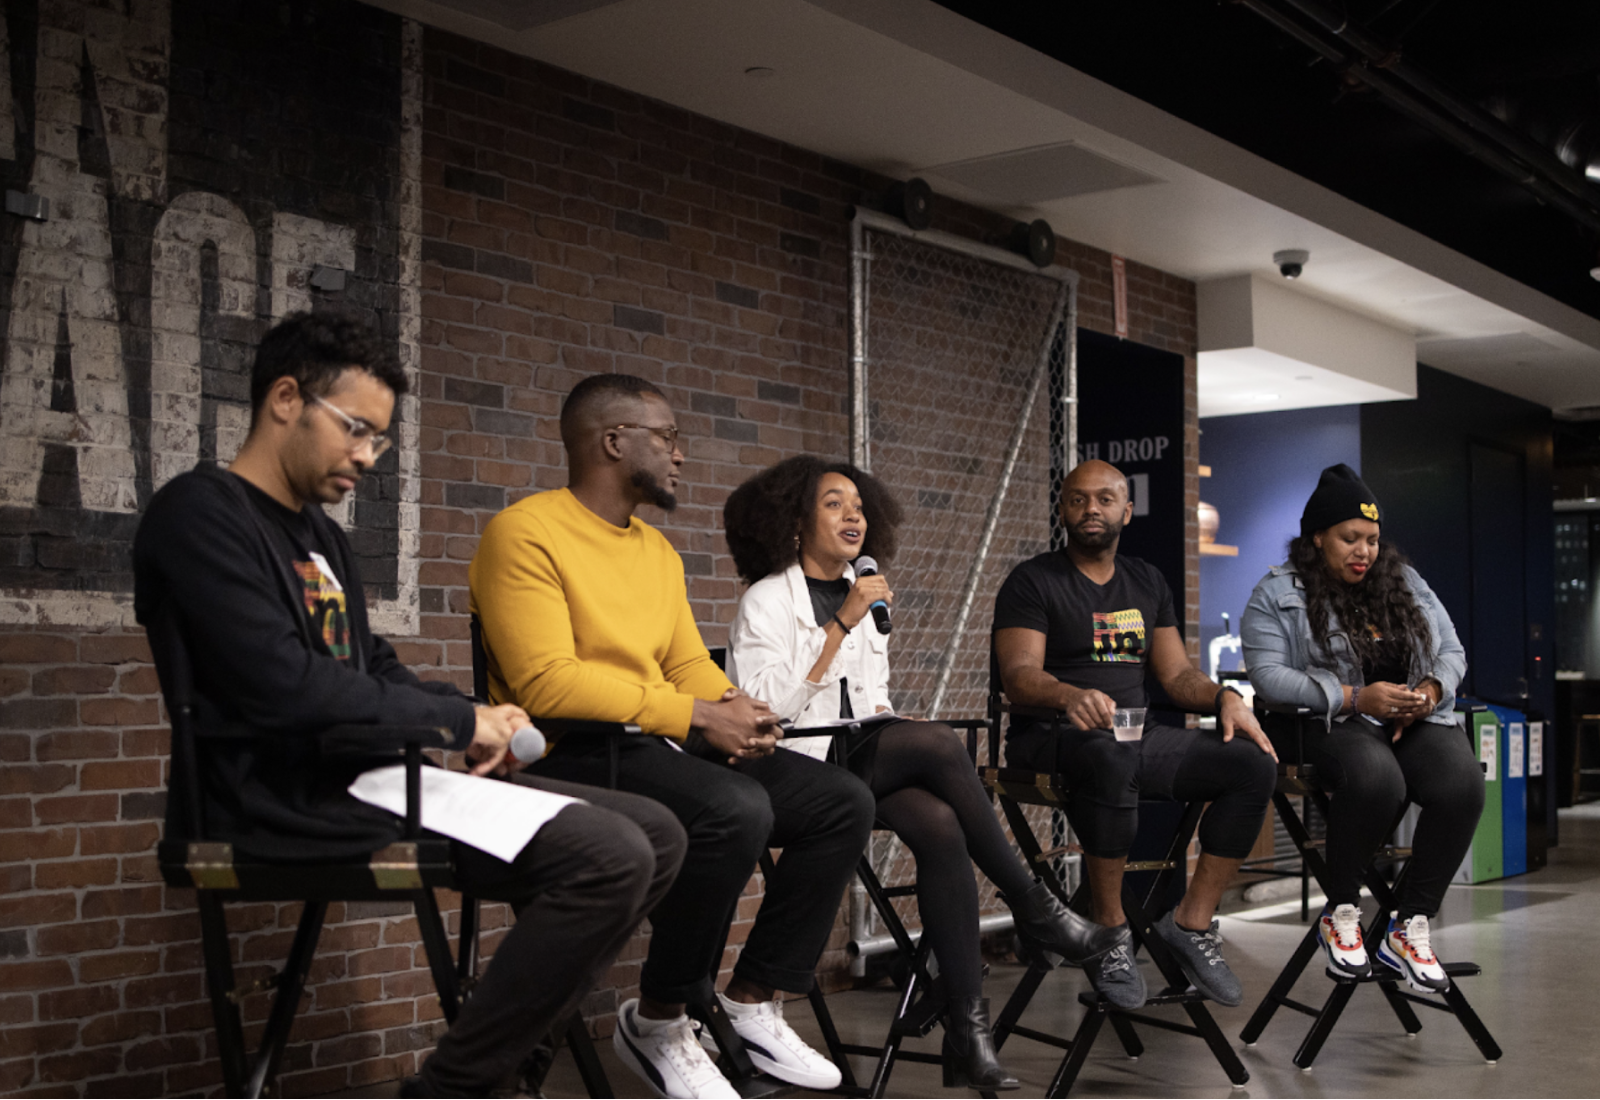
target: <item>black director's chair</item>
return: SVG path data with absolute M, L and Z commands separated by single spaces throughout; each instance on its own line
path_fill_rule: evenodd
M 344 726 L 323 731 L 320 743 L 325 754 L 393 752 L 407 768 L 407 813 L 403 839 L 366 856 L 339 861 L 282 864 L 236 855 L 231 844 L 209 833 L 202 807 L 199 755 L 202 746 L 252 740 L 259 735 L 254 730 L 200 728 L 195 719 L 192 666 L 182 624 L 170 607 L 162 609 L 147 630 L 172 725 L 172 766 L 167 823 L 157 856 L 164 880 L 170 887 L 194 889 L 200 920 L 207 992 L 212 1005 L 225 1088 L 230 1096 L 259 1097 L 272 1091 L 330 901 L 404 901 L 412 904 L 445 1020 L 453 1021 L 474 977 L 477 936 L 475 904 L 464 898 L 458 959 L 452 960 L 434 889 L 457 889 L 448 838 L 424 836 L 419 823 L 421 750 L 450 748 L 454 737 L 447 728 Z M 230 901 L 303 902 L 300 923 L 281 971 L 240 988 L 235 978 L 223 906 Z M 253 1057 L 247 1051 L 240 1008 L 246 996 L 276 989 L 259 1048 Z
M 925 937 L 915 941 L 894 907 L 894 899 L 916 895 L 916 882 L 885 887 L 866 852 L 858 862 L 856 874 L 875 912 L 894 941 L 899 957 L 905 964 L 905 981 L 886 1035 L 880 1046 L 842 1043 L 818 986 L 812 985 L 811 1001 L 832 1060 L 839 1066 L 843 1077 L 841 1091 L 877 1098 L 883 1096 L 897 1060 L 942 1065 L 942 1055 L 901 1049 L 907 1039 L 924 1038 L 942 1024 L 948 1026 L 948 1000 L 942 981 L 931 973 L 928 964 L 931 946 Z M 939 719 L 952 728 L 965 731 L 968 756 L 976 761 L 979 732 L 988 728 L 988 719 Z M 864 1091 L 857 1085 L 848 1060 L 849 1054 L 877 1058 L 872 1077 Z M 828 729 L 835 736 L 829 759 L 843 766 L 848 735 L 862 728 L 865 723 Z M 815 731 L 796 730 L 791 733 L 799 737 Z M 887 830 L 880 822 L 874 829 Z
M 1186 1024 L 1145 1012 L 1116 1009 L 1095 990 L 1078 995 L 1086 1011 L 1072 1038 L 1024 1027 L 1018 1022 L 1054 963 L 1038 952 L 1027 959 L 1027 971 L 995 1021 L 995 1038 L 999 1048 L 1012 1033 L 1066 1051 L 1045 1096 L 1067 1096 L 1105 1022 L 1110 1022 L 1129 1058 L 1136 1058 L 1144 1051 L 1134 1023 L 1201 1038 L 1231 1082 L 1240 1087 L 1250 1076 L 1210 1013 L 1203 995 L 1193 989 L 1170 949 L 1153 928 L 1172 889 L 1186 871 L 1187 852 L 1205 806 L 1199 803 L 1185 804 L 1161 859 L 1129 861 L 1122 889 L 1122 903 L 1136 948 L 1147 951 L 1165 985 L 1147 998 L 1146 1007 L 1181 1006 L 1190 1021 Z M 1000 766 L 1000 729 L 1004 714 L 1026 714 L 1061 721 L 1060 714 L 1017 707 L 1004 698 L 997 669 L 991 667 L 989 766 L 979 769 L 985 784 L 997 796 L 1026 862 L 1064 905 L 1072 901 L 1051 862 L 1064 850 L 1043 850 L 1022 807 L 1036 805 L 1063 811 L 1068 802 L 1068 783 L 1059 775 Z M 1131 879 L 1141 872 L 1150 873 L 1143 891 L 1137 889 Z M 1151 807 L 1179 804 L 1149 803 Z
M 720 1001 L 714 996 L 707 1002 L 687 1004 L 687 1013 L 704 1027 L 717 1046 L 719 1070 L 744 1097 L 760 1097 L 774 1094 L 789 1086 L 757 1071 Z M 593 720 L 532 718 L 540 730 L 563 737 L 604 737 L 608 753 L 608 788 L 617 788 L 621 737 L 644 735 L 636 724 Z M 612 1097 L 612 1090 L 580 1012 L 565 1027 L 565 1039 L 579 1067 L 580 1074 L 591 1097 Z M 469 621 L 475 698 L 489 702 L 488 673 L 489 657 L 478 616 L 474 613 Z M 537 1048 L 519 1071 L 525 1090 L 537 1096 L 553 1061 L 554 1047 Z M 763 852 L 760 865 L 765 874 L 774 868 L 769 853 Z M 710 652 L 721 668 L 726 652 L 718 648 Z M 820 992 L 813 990 L 813 1004 L 821 1004 Z
M 1295 1066 L 1308 1071 L 1359 985 L 1376 983 L 1408 1036 L 1416 1035 L 1423 1027 L 1411 1005 L 1447 1012 L 1456 1017 L 1490 1065 L 1498 1061 L 1503 1053 L 1460 989 L 1459 979 L 1478 975 L 1482 968 L 1471 962 L 1443 963 L 1451 985 L 1442 995 L 1422 996 L 1403 988 L 1404 978 L 1379 960 L 1369 946 L 1372 971 L 1366 978 L 1329 977 L 1334 986 L 1320 1007 L 1308 1005 L 1289 996 L 1297 980 L 1322 949 L 1315 920 L 1240 1035 L 1247 1045 L 1255 1045 L 1280 1005 L 1314 1018 L 1293 1059 Z M 1314 767 L 1304 761 L 1303 740 L 1306 722 L 1322 722 L 1305 707 L 1266 704 L 1257 698 L 1257 713 L 1280 751 L 1279 781 L 1272 802 L 1311 876 L 1324 885 L 1326 840 L 1313 838 L 1291 800 L 1297 796 L 1316 806 L 1325 821 L 1329 810 L 1328 794 L 1318 784 Z M 1374 945 L 1385 935 L 1390 912 L 1396 908 L 1395 887 L 1378 868 L 1408 859 L 1411 850 L 1387 844 L 1376 853 L 1364 872 L 1364 882 L 1378 905 L 1375 915 L 1363 933 L 1365 944 Z M 1469 714 L 1486 709 L 1480 705 L 1459 703 L 1457 710 Z

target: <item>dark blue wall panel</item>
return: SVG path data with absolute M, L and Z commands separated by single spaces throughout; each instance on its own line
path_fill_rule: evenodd
M 1201 652 L 1204 671 L 1211 640 L 1222 632 L 1221 614 L 1229 613 L 1234 634 L 1251 591 L 1270 566 L 1283 562 L 1288 539 L 1297 532 L 1300 514 L 1324 467 L 1342 462 L 1361 469 L 1361 433 L 1359 406 L 1331 407 L 1202 419 L 1199 462 L 1210 467 L 1213 475 L 1200 481 L 1200 498 L 1216 507 L 1222 517 L 1217 542 L 1240 547 L 1239 557 L 1201 557 Z M 1235 655 L 1224 655 L 1224 667 L 1234 667 Z

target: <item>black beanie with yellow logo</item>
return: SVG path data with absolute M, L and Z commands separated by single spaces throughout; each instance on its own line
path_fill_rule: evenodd
M 1301 537 L 1308 538 L 1313 534 L 1351 519 L 1364 519 L 1381 524 L 1380 508 L 1373 493 L 1357 473 L 1346 464 L 1342 463 L 1323 469 L 1317 487 L 1306 504 L 1301 520 Z

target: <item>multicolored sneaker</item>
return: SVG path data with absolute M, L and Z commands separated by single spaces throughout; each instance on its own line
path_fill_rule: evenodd
M 1403 974 L 1409 987 L 1423 993 L 1442 993 L 1450 987 L 1450 980 L 1431 949 L 1428 917 L 1418 914 L 1401 923 L 1397 913 L 1392 913 L 1387 932 L 1377 949 L 1378 960 Z
M 1331 909 L 1325 908 L 1319 920 L 1320 939 L 1327 957 L 1326 970 L 1330 977 L 1357 979 L 1367 977 L 1371 971 L 1371 964 L 1363 943 L 1360 909 L 1354 904 L 1342 904 Z

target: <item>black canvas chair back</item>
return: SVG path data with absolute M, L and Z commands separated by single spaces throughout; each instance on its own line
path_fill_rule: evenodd
M 1130 859 L 1123 883 L 1122 904 L 1137 948 L 1147 951 L 1166 985 L 1148 998 L 1146 1008 L 1181 1006 L 1189 1022 L 1116 1009 L 1093 990 L 1078 996 L 1086 1012 L 1071 1038 L 1021 1025 L 1021 1018 L 1054 963 L 1040 954 L 1027 959 L 1027 971 L 994 1022 L 997 1048 L 1013 1034 L 1062 1049 L 1065 1054 L 1045 1095 L 1053 1097 L 1067 1096 L 1105 1022 L 1109 1021 L 1129 1057 L 1136 1058 L 1144 1051 L 1134 1023 L 1201 1038 L 1231 1082 L 1237 1086 L 1249 1081 L 1249 1074 L 1212 1017 L 1203 995 L 1192 991 L 1171 951 L 1153 929 L 1173 893 L 1181 896 L 1188 850 L 1204 808 L 1200 803 L 1148 803 L 1155 816 L 1141 808 L 1141 840 L 1151 840 L 1143 819 L 1163 816 L 1162 809 L 1180 807 L 1158 859 Z M 1007 716 L 1022 713 L 1064 722 L 1059 714 L 1014 706 L 1005 696 L 995 654 L 991 644 L 988 765 L 979 770 L 986 786 L 996 795 L 1027 864 L 1063 902 L 1082 910 L 1086 897 L 1072 897 L 1053 866 L 1065 847 L 1044 848 L 1023 808 L 1031 805 L 1064 811 L 1068 804 L 1068 783 L 1059 775 L 1001 766 L 1000 744 Z
M 1402 976 L 1377 960 L 1369 945 L 1373 973 L 1365 978 L 1329 978 L 1332 988 L 1320 1006 L 1307 1005 L 1290 996 L 1296 981 L 1322 949 L 1315 920 L 1240 1034 L 1247 1046 L 1254 1046 L 1280 1006 L 1314 1018 L 1292 1061 L 1303 1070 L 1310 1069 L 1359 985 L 1377 984 L 1408 1037 L 1423 1027 L 1412 1005 L 1448 1012 L 1456 1017 L 1490 1065 L 1498 1061 L 1503 1053 L 1464 995 L 1459 979 L 1481 974 L 1481 967 L 1469 961 L 1443 964 L 1451 983 L 1442 996 L 1419 996 L 1404 988 Z M 1316 808 L 1326 822 L 1329 808 L 1328 796 L 1318 784 L 1315 768 L 1306 762 L 1304 748 L 1312 723 L 1322 726 L 1324 720 L 1304 707 L 1269 704 L 1257 697 L 1256 710 L 1280 755 L 1279 779 L 1272 802 L 1309 875 L 1326 888 L 1325 840 L 1313 837 L 1307 819 L 1293 801 L 1297 798 Z M 1381 872 L 1409 858 L 1410 850 L 1386 843 L 1367 866 L 1363 878 L 1378 907 L 1363 935 L 1365 944 L 1376 945 L 1386 931 L 1389 914 L 1395 907 L 1395 885 Z M 1469 715 L 1483 706 L 1461 704 L 1457 711 Z M 1303 904 L 1302 920 L 1310 917 Z
M 452 960 L 433 889 L 456 888 L 448 841 L 423 836 L 420 827 L 420 773 L 422 749 L 450 747 L 452 731 L 428 727 L 334 727 L 320 734 L 325 753 L 393 751 L 408 767 L 408 811 L 402 840 L 359 858 L 319 863 L 274 863 L 237 852 L 228 839 L 210 833 L 201 789 L 207 747 L 222 739 L 253 738 L 251 730 L 203 728 L 197 714 L 193 669 L 182 623 L 170 609 L 163 609 L 149 625 L 148 636 L 171 719 L 173 764 L 169 785 L 166 830 L 158 848 L 158 863 L 168 886 L 196 890 L 208 997 L 212 1005 L 225 1088 L 229 1096 L 260 1096 L 272 1091 L 330 901 L 406 901 L 413 905 L 445 1020 L 455 1018 L 475 962 L 476 927 L 463 919 L 459 960 Z M 224 904 L 234 901 L 303 902 L 299 926 L 281 971 L 242 989 L 236 983 L 224 914 Z M 276 989 L 257 1053 L 247 1052 L 241 1008 L 245 997 Z

